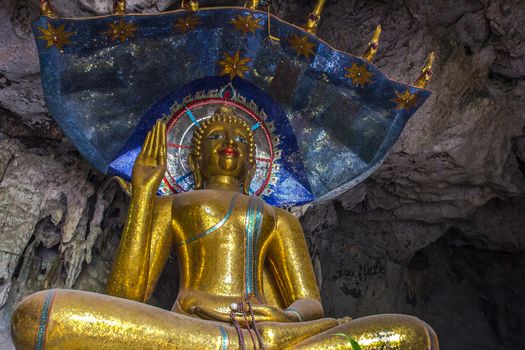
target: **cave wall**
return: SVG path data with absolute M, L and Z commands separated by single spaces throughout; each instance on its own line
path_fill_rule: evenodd
M 410 121 L 387 160 L 371 178 L 334 201 L 297 208 L 306 234 L 327 315 L 359 317 L 379 313 L 409 313 L 424 319 L 437 330 L 443 349 L 525 349 L 525 153 L 525 3 L 521 1 L 446 1 L 384 1 L 328 0 L 317 35 L 339 49 L 359 55 L 364 49 L 376 24 L 382 23 L 383 32 L 375 64 L 392 78 L 408 83 L 416 78 L 429 50 L 436 50 L 437 60 L 430 88 L 434 94 Z M 127 209 L 128 199 L 111 179 L 96 172 L 83 160 L 63 136 L 45 109 L 40 85 L 38 59 L 29 23 L 38 16 L 38 1 L 5 0 L 0 3 L 0 306 L 0 349 L 11 349 L 8 326 L 11 310 L 21 298 L 37 290 L 56 287 L 103 291 Z M 59 15 L 86 16 L 109 12 L 110 2 L 99 0 L 54 1 Z M 151 303 L 168 309 L 176 294 L 176 262 L 171 259 Z M 302 24 L 313 3 L 303 0 L 294 2 L 274 1 L 274 12 L 291 23 Z M 157 12 L 177 7 L 178 1 L 133 0 L 128 3 L 131 12 Z M 215 5 L 217 1 L 200 2 Z M 219 2 L 232 5 L 234 1 Z

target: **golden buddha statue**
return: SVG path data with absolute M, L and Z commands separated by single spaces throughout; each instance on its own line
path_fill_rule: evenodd
M 438 349 L 437 337 L 431 328 L 418 318 L 404 315 L 381 315 L 361 318 L 357 320 L 324 318 L 320 297 L 302 229 L 297 219 L 287 211 L 267 205 L 259 197 L 246 195 L 254 172 L 255 152 L 254 136 L 248 124 L 228 107 L 219 107 L 212 117 L 202 122 L 194 132 L 189 163 L 193 173 L 197 190 L 166 197 L 157 197 L 156 192 L 166 171 L 166 125 L 159 121 L 148 134 L 133 169 L 132 178 L 132 196 L 126 224 L 107 285 L 107 295 L 71 290 L 52 290 L 35 293 L 20 303 L 12 317 L 13 340 L 17 349 L 228 349 L 356 349 L 356 341 L 361 349 Z M 173 309 L 169 312 L 146 304 L 172 249 L 177 253 L 180 269 L 180 290 Z

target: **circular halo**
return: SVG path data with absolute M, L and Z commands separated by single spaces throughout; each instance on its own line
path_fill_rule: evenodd
M 168 158 L 167 171 L 159 190 L 164 194 L 172 194 L 194 190 L 193 176 L 188 164 L 188 157 L 191 151 L 191 142 L 195 128 L 203 121 L 211 117 L 220 106 L 226 105 L 233 109 L 237 115 L 247 122 L 254 133 L 256 168 L 250 187 L 249 194 L 261 195 L 269 184 L 272 177 L 272 172 L 275 159 L 275 155 L 271 132 L 263 120 L 256 111 L 238 102 L 221 98 L 201 98 L 193 101 L 179 108 L 167 118 L 167 134 Z

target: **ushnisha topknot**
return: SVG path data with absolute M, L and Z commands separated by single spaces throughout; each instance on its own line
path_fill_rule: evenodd
M 249 150 L 248 159 L 249 164 L 252 165 L 255 163 L 255 149 L 254 134 L 247 122 L 240 117 L 236 115 L 233 109 L 227 106 L 222 106 L 217 109 L 212 117 L 200 122 L 200 125 L 195 130 L 192 138 L 191 155 L 196 159 L 200 159 L 201 155 L 201 147 L 202 137 L 210 125 L 217 122 L 225 122 L 233 124 L 238 124 L 246 130 L 248 137 Z

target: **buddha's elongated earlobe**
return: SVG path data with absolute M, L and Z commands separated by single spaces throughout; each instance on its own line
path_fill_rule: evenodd
M 195 190 L 202 189 L 203 187 L 203 182 L 202 175 L 200 170 L 200 166 L 198 165 L 198 161 L 196 160 L 192 154 L 191 153 L 188 157 L 188 164 L 193 174 L 194 180 L 194 188 Z
M 250 195 L 249 190 L 251 181 L 255 173 L 255 168 L 256 168 L 254 164 L 251 164 L 248 168 L 242 183 L 243 189 L 243 193 L 246 195 Z

